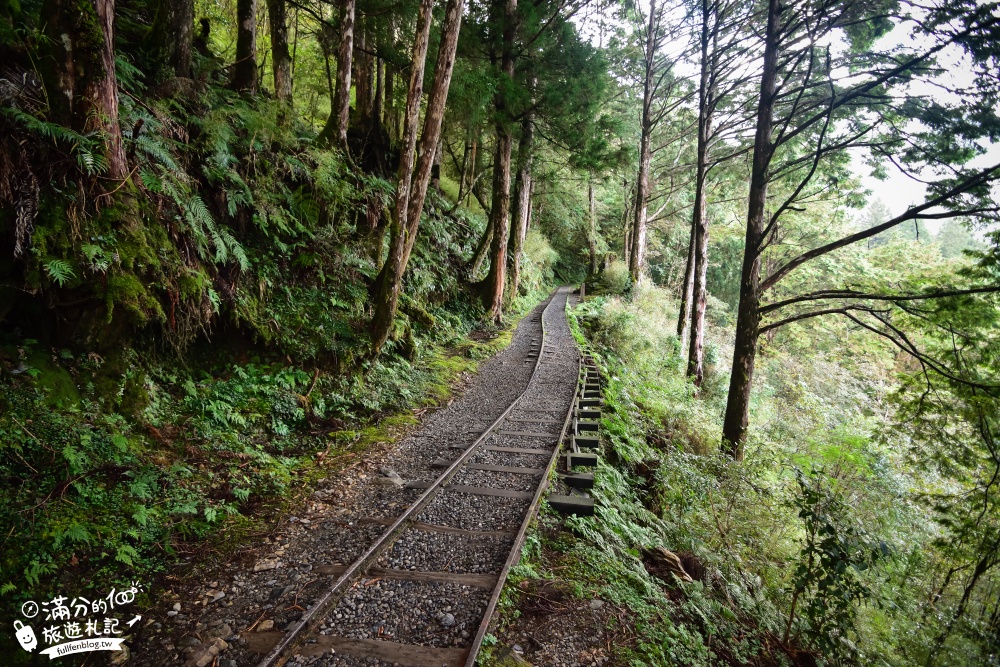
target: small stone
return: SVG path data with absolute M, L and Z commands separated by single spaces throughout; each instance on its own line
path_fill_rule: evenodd
M 220 600 L 226 596 L 226 593 L 222 591 L 217 591 L 212 597 L 211 602 L 216 602 Z
M 190 636 L 186 636 L 181 638 L 178 642 L 178 646 L 185 648 L 198 646 L 202 643 L 196 637 Z
M 379 470 L 383 478 L 389 480 L 394 485 L 398 487 L 403 487 L 405 483 L 398 473 L 390 468 L 384 467 Z
M 276 569 L 278 565 L 278 560 L 271 560 L 265 559 L 257 562 L 254 566 L 253 571 L 258 572 L 269 570 Z
M 130 651 L 127 645 L 122 645 L 120 650 L 116 651 L 111 657 L 110 664 L 114 667 L 119 667 L 126 664 L 130 658 Z
M 217 638 L 221 639 L 225 639 L 233 635 L 233 631 L 230 625 L 226 624 L 222 624 L 222 625 L 205 633 L 206 640 L 211 639 L 213 640 Z
M 179 612 L 175 610 L 171 610 L 167 612 L 167 616 L 169 617 L 173 617 L 177 616 Z
M 603 607 L 605 603 L 603 600 L 597 599 L 593 599 L 590 603 L 590 608 L 593 610 L 597 610 Z
M 439 620 L 440 624 L 444 627 L 450 627 L 454 625 L 456 621 L 454 616 L 450 613 L 446 613 L 441 616 Z
M 181 604 L 178 602 L 173 605 L 172 609 L 176 612 L 180 612 L 181 610 Z
M 257 632 L 262 632 L 272 630 L 274 626 L 274 620 L 268 619 L 261 622 L 257 627 Z

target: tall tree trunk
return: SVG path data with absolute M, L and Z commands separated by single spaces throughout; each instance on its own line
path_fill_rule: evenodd
M 176 77 L 191 77 L 192 54 L 194 30 L 194 0 L 159 0 L 157 11 L 157 17 L 153 27 L 153 39 L 158 41 L 161 53 Z
M 119 124 L 117 82 L 114 64 L 114 0 L 51 0 L 44 5 L 43 13 L 46 17 L 47 52 L 43 59 L 43 78 L 49 100 L 53 119 L 83 133 L 97 132 L 103 135 L 109 178 L 123 180 L 127 173 L 126 161 Z
M 693 222 L 689 230 L 689 245 L 685 265 L 685 271 L 680 293 L 680 300 L 677 325 L 677 333 L 682 349 L 686 338 L 690 321 L 691 302 L 693 289 L 693 279 L 695 260 L 695 223 Z
M 371 126 L 372 104 L 372 58 L 369 52 L 368 20 L 363 18 L 359 21 L 355 44 L 354 66 L 355 70 L 355 92 L 356 114 L 359 125 L 366 128 Z
M 397 136 L 395 118 L 395 101 L 394 97 L 395 75 L 395 68 L 387 61 L 384 68 L 384 98 L 382 124 L 386 127 L 391 141 L 395 140 Z
M 519 289 L 523 248 L 529 221 L 531 202 L 533 134 L 534 121 L 533 113 L 529 111 L 522 120 L 521 134 L 518 150 L 518 170 L 516 178 L 512 207 L 515 222 L 511 225 L 510 252 L 510 272 L 509 281 L 511 298 L 517 298 Z M 534 88 L 534 80 L 531 87 Z
M 470 156 L 471 144 L 467 136 L 464 144 L 459 187 L 457 198 L 457 202 L 461 202 L 465 194 L 466 186 L 468 182 L 469 158 Z
M 708 228 L 706 210 L 704 167 L 699 164 L 696 187 L 696 197 L 693 227 L 693 253 L 694 265 L 692 275 L 691 306 L 691 321 L 687 375 L 694 378 L 695 385 L 700 387 L 704 378 L 704 368 L 703 357 L 705 326 L 705 315 L 707 304 L 707 274 Z M 703 159 L 699 148 L 699 161 Z
M 695 185 L 695 196 L 691 234 L 693 267 L 692 276 L 692 314 L 687 375 L 694 378 L 695 385 L 700 387 L 704 378 L 704 367 L 703 356 L 705 325 L 705 314 L 707 302 L 707 265 L 708 233 L 706 180 L 708 157 L 708 148 L 714 102 L 714 86 L 710 80 L 712 74 L 709 60 L 710 22 L 711 18 L 709 0 L 702 0 L 701 65 L 699 88 L 699 107 Z
M 436 148 L 432 167 L 430 185 L 436 191 L 440 192 L 441 174 L 443 155 L 443 140 L 439 137 L 439 142 Z
M 325 146 L 335 145 L 345 151 L 347 150 L 347 131 L 349 122 L 351 81 L 355 4 L 355 0 L 343 0 L 341 8 L 340 45 L 337 60 L 336 87 L 329 118 L 317 139 L 318 143 Z
M 436 162 L 441 154 L 441 130 L 456 57 L 458 40 L 465 0 L 448 0 L 441 26 L 441 34 L 437 60 L 431 90 L 428 96 L 421 139 L 419 159 L 415 175 L 416 188 L 409 201 L 407 217 L 408 228 L 404 258 L 404 268 L 411 254 L 415 241 L 423 206 Z
M 479 138 L 479 131 L 477 128 L 476 134 L 473 138 L 471 147 L 469 173 L 469 185 L 465 192 L 465 198 L 467 203 L 473 190 L 477 184 L 476 178 L 478 173 L 478 157 L 477 150 Z
M 469 278 L 474 280 L 484 262 L 491 246 L 494 235 L 494 228 L 492 216 L 490 216 L 486 226 L 469 264 Z
M 385 88 L 384 76 L 385 70 L 384 61 L 380 58 L 375 57 L 375 77 L 376 81 L 374 95 L 372 110 L 372 117 L 373 125 L 378 125 L 382 124 L 383 110 L 383 100 Z
M 647 206 L 649 194 L 649 176 L 651 161 L 652 110 L 654 83 L 654 63 L 656 43 L 656 1 L 651 0 L 645 54 L 644 96 L 643 101 L 639 158 L 639 166 L 636 185 L 636 196 L 629 262 L 630 274 L 634 283 L 639 281 L 644 269 L 647 226 Z
M 292 99 L 292 60 L 288 47 L 288 33 L 285 0 L 267 0 L 268 17 L 270 28 L 274 90 L 276 98 L 283 103 L 290 104 Z
M 256 56 L 257 0 L 237 0 L 237 30 L 236 61 L 233 67 L 233 74 L 231 84 L 235 90 L 251 94 L 256 93 L 257 75 L 257 65 Z
M 760 320 L 760 257 L 765 221 L 769 166 L 773 151 L 772 143 L 773 111 L 778 65 L 780 0 L 768 0 L 768 11 L 763 68 L 760 88 L 750 184 L 747 226 L 731 377 L 722 435 L 723 445 L 736 460 L 742 460 L 749 417 L 749 408 Z
M 628 186 L 627 178 L 623 180 L 623 188 L 624 192 L 623 197 L 624 206 L 622 227 L 623 231 L 622 256 L 622 260 L 628 269 L 631 265 L 630 257 L 631 249 L 632 211 L 631 210 L 634 200 Z
M 509 233 L 510 209 L 511 161 L 513 140 L 505 91 L 501 84 L 495 97 L 497 143 L 494 163 L 492 204 L 490 213 L 494 229 L 490 258 L 491 262 L 490 269 L 483 286 L 483 302 L 492 320 L 498 323 L 502 316 L 504 291 L 506 283 L 506 253 Z M 508 81 L 513 81 L 514 75 L 517 0 L 495 0 L 494 8 L 498 10 L 502 7 L 503 41 L 501 55 L 501 74 Z
M 437 148 L 454 62 L 463 9 L 463 0 L 448 0 L 442 25 L 438 59 L 428 99 L 415 173 L 413 167 L 416 150 L 416 135 L 422 91 L 422 83 L 432 17 L 433 0 L 421 0 L 413 51 L 411 80 L 407 100 L 403 149 L 400 160 L 399 181 L 390 229 L 389 253 L 375 285 L 374 313 L 372 323 L 372 339 L 373 353 L 377 354 L 388 338 L 397 309 L 402 280 L 416 237 L 423 205 L 430 180 L 434 157 Z
M 86 76 L 80 108 L 74 109 L 75 115 L 84 119 L 83 128 L 85 132 L 101 132 L 106 138 L 106 152 L 109 164 L 108 177 L 118 180 L 123 179 L 127 176 L 127 166 L 119 123 L 117 82 L 115 67 L 114 36 L 114 20 L 115 4 L 114 0 L 94 0 L 93 5 L 100 28 L 101 40 L 96 49 L 99 53 L 93 54 L 100 63 L 99 69 Z
M 598 273 L 597 236 L 596 200 L 593 179 L 593 175 L 591 172 L 588 182 L 589 225 L 588 238 L 588 245 L 590 264 L 589 275 L 593 276 Z

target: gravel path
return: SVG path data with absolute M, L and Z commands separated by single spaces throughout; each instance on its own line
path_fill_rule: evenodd
M 275 535 L 265 539 L 256 562 L 237 567 L 213 581 L 168 592 L 137 635 L 129 665 L 212 665 L 230 667 L 255 666 L 262 656 L 249 650 L 260 646 L 258 633 L 289 628 L 339 576 L 338 566 L 349 564 L 386 530 L 386 522 L 402 514 L 424 491 L 399 487 L 388 478 L 394 474 L 403 480 L 434 481 L 443 471 L 431 465 L 436 459 L 455 460 L 462 452 L 451 445 L 469 446 L 523 393 L 523 397 L 507 418 L 556 421 L 503 421 L 497 430 L 551 433 L 545 438 L 492 433 L 467 461 L 481 464 L 545 468 L 574 393 L 578 368 L 577 353 L 563 313 L 568 290 L 558 292 L 545 315 L 546 345 L 536 378 L 529 386 L 536 360 L 528 353 L 539 348 L 543 303 L 521 322 L 508 348 L 485 363 L 448 407 L 424 416 L 420 429 L 381 452 L 374 452 L 348 472 L 324 483 L 308 504 L 280 523 Z M 320 634 L 359 639 L 375 639 L 441 647 L 466 647 L 477 630 L 492 590 L 458 583 L 369 578 L 355 583 L 335 607 L 323 616 Z M 473 535 L 407 528 L 373 566 L 387 569 L 479 575 L 499 573 L 531 500 L 442 490 L 420 513 L 419 522 L 468 531 L 507 531 L 508 535 Z M 452 484 L 534 493 L 542 475 L 463 469 L 451 480 Z M 327 653 L 322 656 L 294 656 L 287 665 L 327 665 L 383 664 L 373 658 L 357 660 Z M 540 455 L 481 450 L 483 445 L 537 449 Z

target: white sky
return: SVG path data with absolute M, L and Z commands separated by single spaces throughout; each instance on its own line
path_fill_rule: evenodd
M 894 216 L 903 213 L 908 207 L 925 201 L 926 185 L 902 173 L 891 164 L 885 166 L 888 176 L 886 180 L 878 180 L 870 175 L 870 169 L 863 163 L 860 149 L 853 152 L 853 172 L 871 192 L 870 200 L 882 199 Z M 948 69 L 940 79 L 951 87 L 972 83 L 971 69 L 965 62 L 961 50 L 957 48 L 943 52 L 938 61 Z M 901 24 L 878 42 L 878 49 L 912 44 L 911 25 Z M 1000 144 L 983 144 L 987 152 L 968 163 L 973 167 L 984 167 L 1000 162 Z M 943 102 L 945 94 L 938 88 L 924 85 L 922 89 L 916 87 L 912 92 L 934 96 Z M 578 24 L 583 32 L 596 44 L 598 40 L 596 25 L 585 25 L 582 19 Z M 649 0 L 637 0 L 645 16 L 649 10 Z M 928 228 L 936 232 L 942 223 L 935 221 L 927 221 Z M 685 65 L 678 64 L 678 74 L 687 74 Z M 923 180 L 935 181 L 935 174 L 925 174 Z M 696 68 L 690 64 L 691 74 Z
M 927 188 L 924 183 L 904 174 L 892 164 L 885 165 L 889 175 L 886 180 L 878 180 L 870 175 L 870 169 L 861 162 L 859 153 L 852 155 L 853 169 L 866 188 L 871 190 L 871 200 L 879 199 L 886 204 L 893 215 L 899 215 L 909 207 L 925 201 Z M 938 61 L 946 70 L 938 80 L 952 88 L 973 85 L 972 68 L 959 48 L 944 50 L 939 56 Z M 878 48 L 886 48 L 911 43 L 914 39 L 909 26 L 901 25 L 880 40 Z M 985 153 L 976 157 L 967 164 L 972 167 L 986 167 L 1000 162 L 1000 144 L 980 143 Z M 934 97 L 944 103 L 957 100 L 939 88 L 924 84 L 914 85 L 911 92 Z M 926 225 L 936 233 L 944 222 L 931 220 Z M 929 173 L 921 176 L 922 180 L 935 180 L 934 174 Z

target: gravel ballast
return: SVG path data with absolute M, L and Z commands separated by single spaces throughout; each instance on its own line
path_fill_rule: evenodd
M 562 289 L 545 315 L 547 351 L 529 388 L 536 360 L 527 354 L 540 343 L 542 304 L 520 323 L 507 349 L 484 363 L 446 408 L 421 413 L 421 428 L 396 442 L 368 450 L 357 462 L 322 483 L 312 497 L 280 521 L 249 558 L 235 559 L 200 581 L 193 576 L 161 596 L 160 605 L 147 611 L 142 629 L 138 627 L 129 665 L 174 666 L 197 661 L 216 636 L 228 644 L 218 655 L 217 667 L 256 665 L 262 656 L 249 650 L 247 638 L 262 630 L 282 631 L 296 622 L 337 578 L 320 568 L 349 564 L 385 531 L 387 525 L 363 521 L 372 518 L 388 521 L 401 515 L 424 491 L 399 487 L 398 482 L 437 479 L 443 470 L 431 464 L 437 459 L 455 460 L 463 453 L 451 445 L 470 446 L 524 392 L 509 417 L 558 421 L 558 423 L 502 421 L 497 430 L 552 433 L 550 438 L 490 435 L 484 444 L 540 450 L 539 455 L 476 451 L 467 462 L 542 469 L 548 462 L 574 393 L 578 371 L 577 352 L 563 313 L 568 290 Z M 334 636 L 383 639 L 441 647 L 468 646 L 479 625 L 491 590 L 463 584 L 379 579 L 358 581 L 332 610 L 324 613 L 322 633 Z M 498 573 L 510 552 L 513 536 L 466 535 L 406 528 L 372 566 L 379 568 L 477 575 Z M 416 516 L 416 521 L 468 531 L 517 531 L 524 520 L 530 500 L 442 491 Z M 449 482 L 453 484 L 533 493 L 542 476 L 462 469 Z M 287 665 L 386 665 L 378 660 L 326 654 L 318 657 L 295 656 Z

